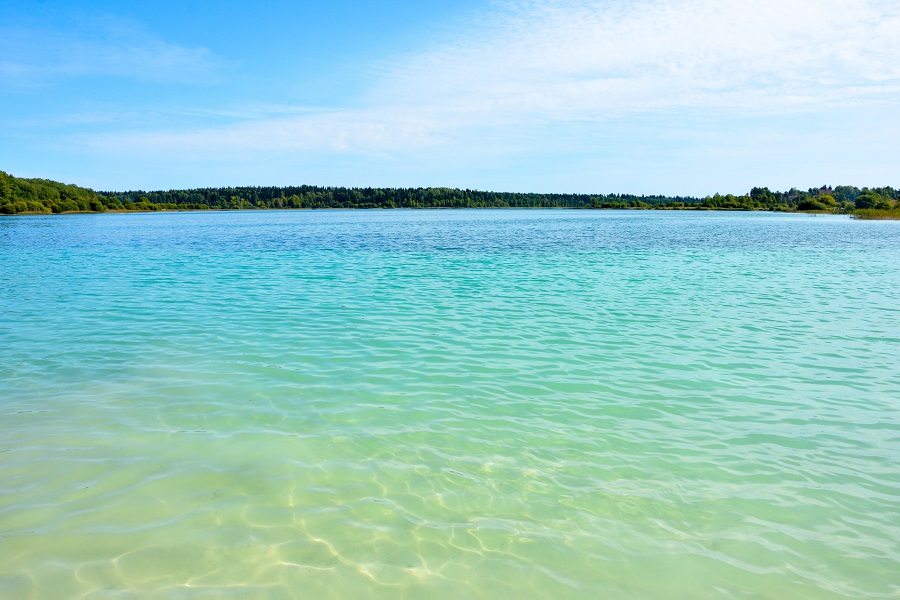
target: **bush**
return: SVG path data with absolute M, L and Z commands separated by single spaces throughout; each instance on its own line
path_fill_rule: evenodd
M 855 207 L 858 209 L 868 209 L 887 210 L 891 208 L 890 202 L 882 196 L 874 191 L 866 190 L 857 196 L 855 202 Z
M 798 202 L 797 209 L 803 211 L 811 211 L 815 210 L 819 211 L 824 210 L 828 210 L 829 207 L 827 207 L 816 199 L 809 198 Z

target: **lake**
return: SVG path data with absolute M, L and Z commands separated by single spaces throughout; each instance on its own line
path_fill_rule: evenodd
M 826 216 L 715 212 L 518 210 L 398 211 L 268 211 L 15 217 L 0 222 L 0 598 L 543 598 L 790 599 L 897 598 L 900 585 L 900 224 Z

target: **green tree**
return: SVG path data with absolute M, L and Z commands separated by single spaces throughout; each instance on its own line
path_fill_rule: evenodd
M 0 170 L 0 204 L 4 200 L 8 200 L 12 198 L 12 192 L 8 174 Z
M 765 205 L 773 203 L 775 198 L 771 191 L 766 187 L 755 187 L 751 189 L 750 196 L 751 199 L 760 204 Z
M 882 195 L 870 190 L 865 190 L 856 197 L 855 203 L 856 209 L 887 209 L 891 208 L 891 204 Z
M 832 194 L 839 203 L 853 203 L 860 192 L 860 190 L 853 186 L 838 186 L 833 189 Z

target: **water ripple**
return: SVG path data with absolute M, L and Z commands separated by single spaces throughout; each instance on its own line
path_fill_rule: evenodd
M 900 229 L 891 224 L 783 215 L 544 211 L 271 212 L 0 219 L 0 524 L 0 598 L 350 598 L 895 598 L 900 596 L 900 367 L 900 263 Z

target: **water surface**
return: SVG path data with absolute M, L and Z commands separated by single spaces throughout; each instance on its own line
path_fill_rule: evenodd
M 900 584 L 900 224 L 833 217 L 739 213 L 478 210 L 474 211 L 314 211 L 143 214 L 0 218 L 0 598 L 761 598 L 782 599 L 897 598 Z

